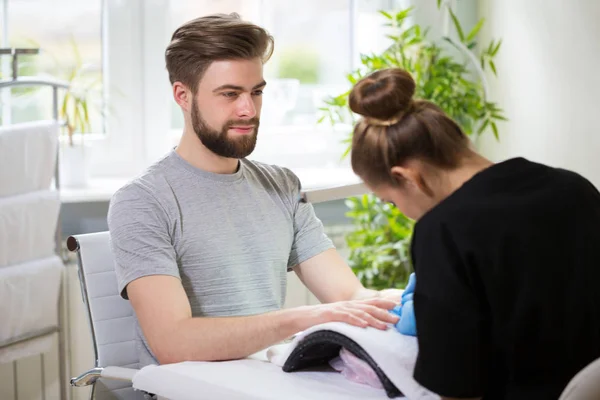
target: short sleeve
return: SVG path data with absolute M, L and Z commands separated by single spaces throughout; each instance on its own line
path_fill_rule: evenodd
M 110 244 L 115 262 L 115 268 L 119 292 L 123 298 L 128 299 L 126 287 L 129 283 L 141 277 L 152 275 L 168 275 L 180 278 L 175 252 L 170 235 L 169 222 L 166 212 L 154 197 L 144 189 L 134 184 L 130 184 L 116 193 L 111 200 L 107 218 L 110 235 Z
M 459 250 L 448 229 L 443 224 L 433 225 L 429 221 L 425 224 L 416 223 L 412 246 L 412 256 L 417 279 L 414 297 L 414 303 L 419 349 L 414 375 L 415 379 L 426 388 L 442 396 L 460 398 L 470 398 L 483 396 L 487 381 L 491 344 L 491 333 L 487 314 L 478 295 L 477 280 L 474 271 L 469 271 Z
M 313 205 L 300 200 L 302 187 L 300 181 L 297 176 L 290 171 L 286 170 L 291 191 L 292 210 L 293 214 L 294 236 L 293 243 L 288 264 L 288 270 L 323 252 L 334 247 L 333 243 L 325 233 L 323 225 L 320 219 L 316 216 Z

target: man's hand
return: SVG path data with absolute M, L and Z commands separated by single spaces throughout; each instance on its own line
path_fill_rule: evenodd
M 342 322 L 361 327 L 365 327 L 369 326 L 383 330 L 387 329 L 389 323 L 396 324 L 399 320 L 398 316 L 389 312 L 397 303 L 393 301 L 381 298 L 375 298 L 373 299 L 344 301 L 313 306 L 308 306 L 302 307 L 303 321 L 300 323 L 307 328 L 316 325 L 328 322 Z
M 400 289 L 384 289 L 379 292 L 381 298 L 393 301 L 397 305 L 401 303 L 401 299 L 404 292 L 404 290 Z
M 372 326 L 379 329 L 386 329 L 387 323 L 396 324 L 399 317 L 389 312 L 395 305 L 393 301 L 382 299 L 376 299 L 357 301 L 348 301 L 280 310 L 264 314 L 241 317 L 192 317 L 190 305 L 180 280 L 170 276 L 156 276 L 143 277 L 133 281 L 127 287 L 129 298 L 151 349 L 161 364 L 192 360 L 199 361 L 232 360 L 245 357 L 315 325 L 328 322 L 344 322 L 361 327 Z

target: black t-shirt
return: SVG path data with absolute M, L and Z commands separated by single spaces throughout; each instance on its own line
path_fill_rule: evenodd
M 600 355 L 600 194 L 591 183 L 576 173 L 531 162 L 522 158 L 516 158 L 492 166 L 476 175 L 419 220 L 415 226 L 412 245 L 412 254 L 417 280 L 414 297 L 419 353 L 415 370 L 415 379 L 428 389 L 447 397 L 482 397 L 486 399 L 557 399 L 569 380 L 580 370 Z

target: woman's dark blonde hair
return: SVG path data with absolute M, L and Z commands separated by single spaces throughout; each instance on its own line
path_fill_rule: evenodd
M 409 160 L 420 160 L 438 168 L 449 169 L 457 167 L 461 159 L 469 150 L 469 140 L 458 125 L 437 106 L 429 101 L 413 99 L 415 91 L 415 82 L 407 71 L 397 68 L 390 68 L 377 71 L 365 77 L 355 84 L 349 96 L 349 104 L 352 111 L 363 117 L 354 128 L 351 153 L 351 162 L 354 172 L 370 185 L 396 185 L 400 184 L 391 172 L 392 166 L 400 166 Z
M 264 63 L 268 61 L 273 53 L 274 43 L 273 37 L 264 29 L 254 24 L 242 20 L 236 12 L 229 14 L 215 14 L 201 17 L 190 21 L 181 26 L 173 33 L 171 41 L 165 52 L 166 66 L 171 84 L 177 81 L 181 82 L 189 88 L 194 94 L 197 90 L 198 84 L 203 74 L 212 62 L 226 60 L 245 60 L 260 58 Z

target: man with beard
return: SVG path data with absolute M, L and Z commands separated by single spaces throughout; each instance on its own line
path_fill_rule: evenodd
M 256 145 L 264 86 L 263 65 L 273 52 L 273 39 L 264 29 L 240 19 L 237 14 L 208 16 L 191 21 L 176 30 L 166 51 L 166 63 L 175 100 L 182 110 L 185 120 L 184 132 L 177 147 L 116 193 L 111 200 L 108 221 L 120 293 L 133 305 L 137 319 L 140 365 L 173 363 L 188 360 L 223 360 L 243 358 L 317 324 L 333 321 L 385 329 L 399 318 L 389 311 L 399 302 L 400 292 L 395 290 L 379 292 L 365 289 L 335 250 L 310 204 L 300 202 L 300 181 L 289 169 L 246 160 Z M 283 310 L 288 272 L 293 270 L 323 304 Z

